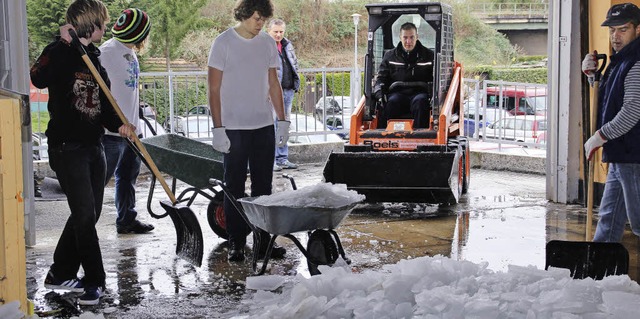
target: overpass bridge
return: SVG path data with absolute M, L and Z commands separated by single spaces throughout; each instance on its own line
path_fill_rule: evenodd
M 493 3 L 487 2 L 469 3 L 466 5 L 469 12 L 482 20 L 485 24 L 489 25 L 498 31 L 506 35 L 512 44 L 516 45 L 529 55 L 547 55 L 547 37 L 549 6 L 548 1 L 542 2 L 520 3 Z

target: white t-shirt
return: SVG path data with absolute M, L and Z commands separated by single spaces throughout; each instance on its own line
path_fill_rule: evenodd
M 270 68 L 277 68 L 279 58 L 275 42 L 267 33 L 261 32 L 252 39 L 243 38 L 236 32 L 234 28 L 230 28 L 219 35 L 213 42 L 209 55 L 208 66 L 223 71 L 221 86 L 221 115 L 222 125 L 229 129 L 255 129 L 274 124 L 272 113 L 273 108 L 269 100 L 269 93 L 268 72 Z
M 139 126 L 139 92 L 138 88 L 140 71 L 138 59 L 134 50 L 127 47 L 122 43 L 114 38 L 112 38 L 103 43 L 99 48 L 101 52 L 99 58 L 102 65 L 106 70 L 111 83 L 111 92 L 118 105 L 129 122 L 135 126 Z M 105 134 L 120 136 L 119 134 L 110 132 L 106 129 Z M 141 128 L 137 128 L 136 133 L 141 135 Z

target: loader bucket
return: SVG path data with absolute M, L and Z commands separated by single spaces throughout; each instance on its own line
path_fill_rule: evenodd
M 348 188 L 366 196 L 366 202 L 417 202 L 439 204 L 456 204 L 460 193 L 459 164 L 459 153 L 454 152 L 338 152 L 330 154 L 324 169 L 323 175 L 326 182 L 346 184 Z
M 177 240 L 176 249 L 176 255 L 199 267 L 202 263 L 204 246 L 202 232 L 197 218 L 191 209 L 186 206 L 176 206 L 167 201 L 160 201 L 161 206 L 164 208 L 170 217 L 175 227 Z

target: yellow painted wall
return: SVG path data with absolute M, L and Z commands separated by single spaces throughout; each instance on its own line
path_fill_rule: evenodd
M 640 0 L 590 0 L 589 5 L 589 52 L 593 52 L 595 50 L 599 53 L 605 53 L 609 57 L 611 54 L 611 46 L 609 41 L 608 28 L 606 27 L 602 27 L 601 24 L 606 18 L 606 13 L 612 5 L 629 2 L 635 4 L 640 7 Z M 601 162 L 601 151 L 599 151 L 596 158 L 597 163 L 595 173 L 595 181 L 602 183 L 606 182 L 607 169 L 607 165 Z M 590 98 L 594 98 L 591 94 Z
M 20 304 L 20 308 L 23 313 L 27 313 L 26 270 L 24 219 L 23 179 L 22 174 L 22 155 L 20 121 L 20 102 L 16 99 L 12 99 L 0 96 L 0 246 L 0 303 L 5 303 L 17 300 Z

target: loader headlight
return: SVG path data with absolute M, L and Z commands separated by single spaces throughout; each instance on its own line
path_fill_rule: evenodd
M 440 6 L 428 6 L 427 9 L 427 13 L 440 13 Z
M 378 15 L 382 14 L 382 7 L 372 7 L 371 9 L 370 7 L 369 14 L 372 15 Z

